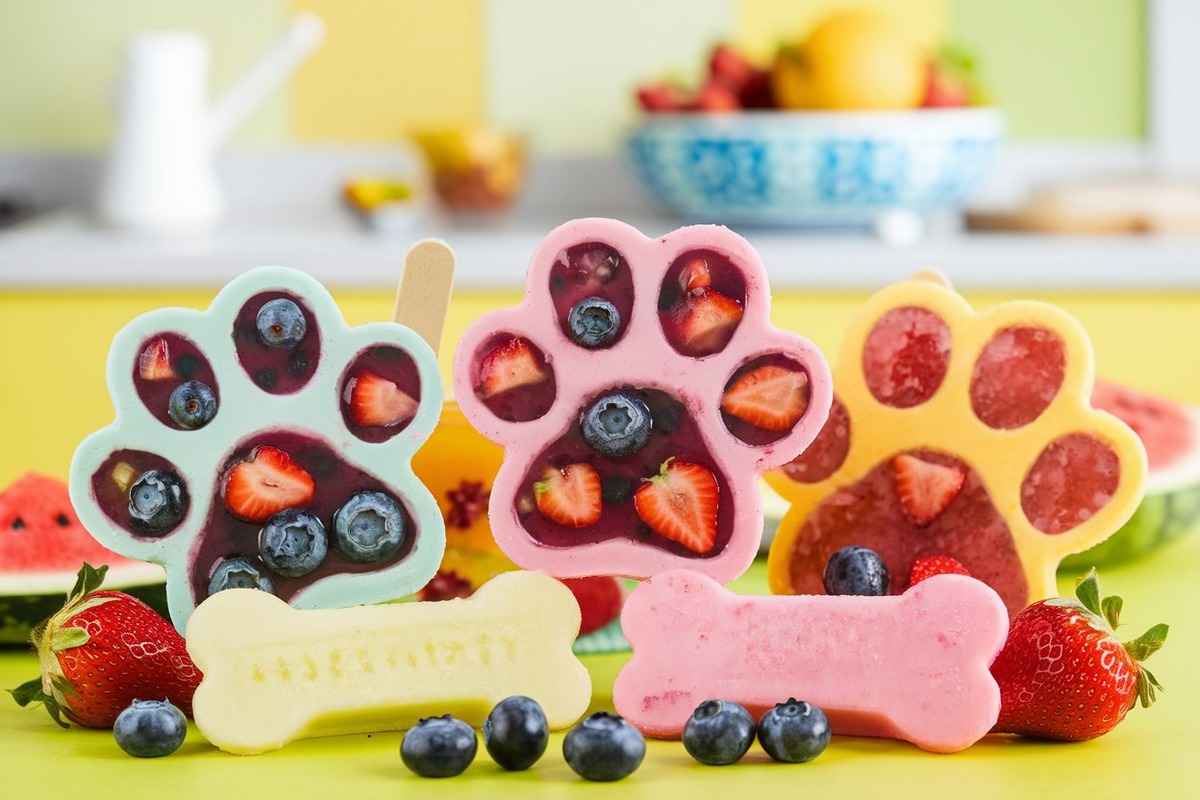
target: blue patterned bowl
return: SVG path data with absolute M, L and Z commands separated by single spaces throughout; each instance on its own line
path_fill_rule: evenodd
M 960 208 L 990 170 L 1006 128 L 1004 115 L 992 107 L 881 112 L 749 112 L 730 114 L 651 114 L 627 139 L 627 156 L 640 182 L 658 204 L 692 221 L 760 225 L 861 225 L 874 223 L 883 213 L 900 210 L 921 215 Z

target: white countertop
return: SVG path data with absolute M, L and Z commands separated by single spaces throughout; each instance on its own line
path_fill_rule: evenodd
M 489 222 L 459 223 L 433 213 L 387 234 L 365 230 L 340 204 L 341 188 L 348 174 L 405 174 L 412 166 L 411 153 L 392 147 L 370 149 L 357 147 L 231 152 L 221 156 L 219 166 L 228 201 L 230 222 L 212 234 L 180 238 L 154 238 L 98 228 L 87 215 L 100 169 L 98 154 L 0 154 L 0 183 L 25 188 L 63 209 L 0 231 L 0 291 L 41 288 L 151 288 L 164 286 L 214 288 L 256 265 L 275 264 L 300 268 L 332 287 L 394 288 L 408 247 L 422 237 L 446 239 L 458 256 L 456 283 L 461 288 L 520 287 L 532 251 L 550 230 L 570 218 L 613 215 L 652 235 L 661 235 L 684 223 L 653 210 L 618 162 L 604 158 L 534 161 L 524 195 L 510 214 Z M 929 266 L 945 272 L 960 288 L 1128 290 L 1168 289 L 1200 290 L 1200 237 L 1115 236 L 1107 237 L 965 234 L 943 219 L 921 242 L 909 247 L 888 246 L 868 232 L 739 229 L 761 253 L 775 288 L 874 289 Z M 1138 170 L 1145 160 L 1141 148 L 1089 148 L 1076 144 L 1012 147 L 998 166 L 982 201 L 1002 204 L 1021 197 L 1035 178 Z
M 257 265 L 276 264 L 302 269 L 332 287 L 394 287 L 407 247 L 422 237 L 446 239 L 458 256 L 456 284 L 464 288 L 521 286 L 529 257 L 542 237 L 564 219 L 545 215 L 516 215 L 490 223 L 456 224 L 433 215 L 406 229 L 382 234 L 365 230 L 347 215 L 319 215 L 183 238 L 155 238 L 99 229 L 80 216 L 60 212 L 0 233 L 0 289 L 39 288 L 125 288 L 171 286 L 214 287 Z M 1200 289 L 1200 237 L 1063 237 L 935 231 L 913 247 L 890 247 L 867 233 L 809 233 L 753 229 L 741 231 L 761 253 L 775 288 L 876 288 L 926 266 L 944 271 L 960 288 L 1020 288 L 1117 290 Z M 680 224 L 671 218 L 646 215 L 642 219 L 623 218 L 651 236 L 664 233 Z

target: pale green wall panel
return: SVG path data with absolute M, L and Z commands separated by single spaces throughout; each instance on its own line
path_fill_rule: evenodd
M 122 44 L 133 31 L 158 28 L 186 28 L 208 36 L 212 49 L 212 87 L 215 93 L 240 71 L 284 28 L 288 6 L 287 0 L 0 0 L 0 149 L 95 149 L 108 140 L 113 117 L 112 99 L 119 71 Z M 286 89 L 276 94 L 250 117 L 234 138 L 239 143 L 274 143 L 288 138 L 290 131 L 289 102 Z
M 986 82 L 996 102 L 1009 113 L 1014 138 L 1137 139 L 1145 135 L 1145 0 L 950 0 L 950 37 L 968 46 L 977 54 Z
M 489 123 L 533 134 L 532 145 L 542 153 L 571 154 L 613 152 L 623 132 L 635 119 L 634 86 L 673 70 L 698 76 L 709 46 L 734 32 L 734 0 L 612 0 L 586 3 L 555 0 L 487 0 L 485 38 L 486 109 Z

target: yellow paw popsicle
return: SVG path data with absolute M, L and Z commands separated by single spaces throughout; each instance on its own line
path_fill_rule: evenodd
M 878 552 L 888 566 L 893 594 L 905 591 L 914 561 L 931 556 L 951 556 L 999 593 L 1012 616 L 1029 603 L 1056 594 L 1055 568 L 1064 557 L 1103 541 L 1127 520 L 1141 500 L 1147 456 L 1135 434 L 1115 417 L 1090 407 L 1094 370 L 1092 347 L 1084 329 L 1064 311 L 1047 304 L 1017 300 L 977 313 L 937 273 L 925 272 L 875 293 L 850 324 L 834 374 L 835 397 L 828 421 L 808 451 L 768 477 L 771 486 L 793 505 L 779 526 L 767 565 L 771 590 L 778 594 L 822 594 L 822 572 L 829 555 L 846 545 L 862 545 Z
M 423 716 L 451 713 L 478 727 L 496 702 L 516 693 L 532 697 L 542 705 L 551 728 L 566 728 L 587 710 L 591 694 L 590 675 L 570 650 L 581 620 L 578 606 L 570 591 L 558 580 L 534 572 L 510 572 L 495 577 L 468 599 L 323 610 L 296 611 L 274 596 L 248 588 L 221 591 L 201 604 L 187 622 L 188 650 L 205 677 L 194 698 L 194 718 L 201 733 L 216 746 L 231 753 L 252 754 L 277 749 L 293 739 L 408 728 Z

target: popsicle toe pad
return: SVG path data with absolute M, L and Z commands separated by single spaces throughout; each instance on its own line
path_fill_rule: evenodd
M 166 567 L 170 614 L 181 631 L 192 609 L 210 594 L 226 587 L 254 587 L 277 595 L 297 607 L 316 608 L 389 600 L 417 590 L 434 575 L 444 547 L 444 525 L 434 498 L 412 474 L 410 459 L 435 426 L 443 399 L 435 355 L 426 343 L 405 326 L 385 322 L 349 329 L 326 289 L 302 272 L 271 267 L 250 271 L 224 287 L 208 310 L 162 309 L 138 317 L 114 337 L 106 375 L 117 416 L 112 424 L 88 437 L 78 448 L 71 469 L 70 496 L 84 526 L 110 550 Z
M 483 316 L 461 339 L 454 361 L 455 398 L 473 426 L 507 450 L 490 498 L 490 522 L 498 544 L 517 565 L 565 577 L 610 574 L 641 578 L 686 565 L 726 582 L 743 572 L 754 556 L 762 532 L 757 476 L 799 454 L 821 428 L 832 396 L 827 367 L 822 355 L 805 338 L 770 326 L 767 278 L 759 257 L 745 240 L 721 226 L 689 226 L 654 240 L 615 220 L 582 218 L 554 229 L 535 251 L 529 268 L 525 300 L 518 306 Z
M 1145 453 L 1136 435 L 1115 417 L 1089 407 L 1094 367 L 1090 342 L 1078 322 L 1056 307 L 1028 301 L 1008 302 L 978 314 L 936 273 L 924 273 L 874 294 L 850 324 L 835 371 L 836 395 L 828 423 L 809 450 L 768 477 L 770 484 L 793 505 L 780 524 L 769 555 L 769 584 L 775 593 L 821 593 L 824 564 L 832 553 L 847 545 L 863 545 L 880 553 L 889 568 L 894 592 L 904 591 L 912 564 L 921 557 L 951 556 L 999 593 L 1013 616 L 1031 601 L 1055 595 L 1054 570 L 1064 557 L 1092 546 L 1116 531 L 1139 505 L 1146 468 Z
M 586 711 L 591 695 L 590 675 L 570 650 L 580 623 L 580 610 L 571 593 L 562 583 L 542 574 L 517 571 L 496 576 L 469 598 L 429 603 L 407 603 L 308 611 L 295 610 L 271 595 L 250 590 L 232 590 L 215 595 L 197 607 L 187 626 L 188 651 L 205 677 L 194 697 L 194 719 L 203 736 L 225 751 L 250 754 L 276 749 L 297 738 L 408 728 L 421 717 L 450 713 L 480 727 L 494 704 L 511 695 L 531 696 L 542 705 L 551 729 L 569 726 Z
M 900 596 L 739 596 L 690 569 L 661 574 L 638 587 L 627 601 L 622 616 L 623 629 L 633 648 L 633 656 L 615 680 L 613 698 L 617 711 L 649 736 L 677 738 L 695 707 L 709 698 L 740 702 L 756 717 L 791 696 L 819 706 L 828 715 L 834 733 L 904 739 L 933 752 L 952 752 L 968 747 L 988 732 L 1000 714 L 1000 692 L 988 669 L 1007 636 L 1008 620 L 1001 598 L 982 582 L 960 575 L 938 575 L 914 586 Z

